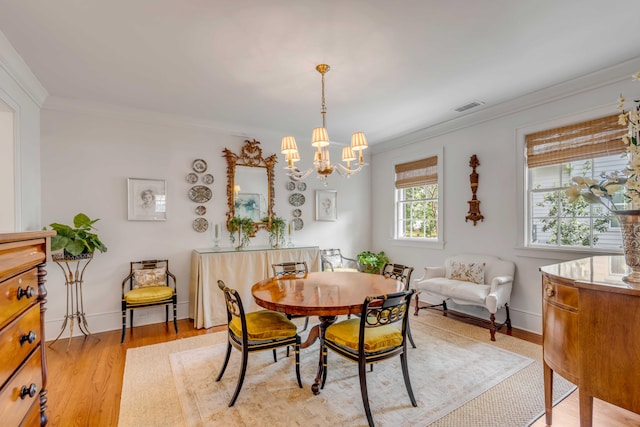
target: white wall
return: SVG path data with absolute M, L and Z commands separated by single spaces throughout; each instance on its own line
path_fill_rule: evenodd
M 208 221 L 223 223 L 227 209 L 226 192 L 226 163 L 222 151 L 225 147 L 239 154 L 245 137 L 233 136 L 203 128 L 164 124 L 160 122 L 116 113 L 78 112 L 67 109 L 44 109 L 42 115 L 42 200 L 44 225 L 54 222 L 71 223 L 74 215 L 80 211 L 100 220 L 96 225 L 99 235 L 109 249 L 105 254 L 97 252 L 85 273 L 84 302 L 90 330 L 96 332 L 121 328 L 121 281 L 128 273 L 130 261 L 153 258 L 168 258 L 178 283 L 179 318 L 188 317 L 188 296 L 190 257 L 193 249 L 213 246 L 210 233 L 197 233 L 191 227 L 197 204 L 189 200 L 186 176 L 191 170 L 192 161 L 200 157 L 208 163 L 207 173 L 214 174 L 213 199 L 206 204 Z M 370 223 L 367 208 L 370 204 L 368 171 L 347 179 L 331 176 L 326 188 L 313 176 L 307 178 L 306 201 L 302 208 L 305 227 L 295 235 L 294 243 L 299 246 L 341 247 L 346 254 L 352 255 L 368 247 Z M 163 179 L 167 182 L 167 221 L 127 221 L 127 181 L 128 177 Z M 65 311 L 64 275 L 54 263 L 49 263 L 48 284 L 47 337 L 52 338 L 58 334 Z M 260 141 L 265 157 L 277 152 L 275 191 L 275 213 L 289 220 L 294 208 L 287 202 L 291 192 L 285 189 L 289 178 L 284 174 L 284 158 L 279 152 L 280 138 L 255 136 Z M 314 189 L 338 189 L 338 222 L 314 222 Z M 149 309 L 135 312 L 135 325 L 164 321 L 164 309 Z M 268 234 L 263 230 L 250 242 L 251 247 L 268 245 Z M 312 157 L 301 144 L 302 165 L 310 165 Z M 220 245 L 230 247 L 226 229 Z
M 423 266 L 441 265 L 447 256 L 462 253 L 488 253 L 516 262 L 516 274 L 511 303 L 511 316 L 514 327 L 541 333 L 541 278 L 538 267 L 566 259 L 584 257 L 584 253 L 562 254 L 551 251 L 534 251 L 522 249 L 518 231 L 523 193 L 518 186 L 518 161 L 524 157 L 520 149 L 525 129 L 578 121 L 585 116 L 595 117 L 615 113 L 619 94 L 624 92 L 628 99 L 640 95 L 640 83 L 631 81 L 631 75 L 640 62 L 623 66 L 617 73 L 618 77 L 608 82 L 591 82 L 591 89 L 576 91 L 574 82 L 534 94 L 538 101 L 536 106 L 525 108 L 515 103 L 478 114 L 474 125 L 452 124 L 418 133 L 404 140 L 391 141 L 377 148 L 372 161 L 372 168 L 377 171 L 372 180 L 373 193 L 372 198 L 373 208 L 372 245 L 375 250 L 385 250 L 392 260 L 416 267 L 414 279 L 423 276 Z M 389 238 L 388 225 L 393 219 L 393 159 L 412 151 L 417 159 L 441 147 L 444 153 L 444 183 L 441 192 L 444 205 L 443 229 L 445 241 L 444 250 L 402 245 Z M 477 193 L 484 222 L 464 222 L 469 209 L 467 201 L 471 199 L 469 159 L 475 153 L 481 165 L 476 169 L 479 175 L 479 185 Z M 488 313 L 463 307 L 455 308 L 488 318 Z M 504 309 L 497 317 L 502 320 L 504 316 Z M 533 101 L 522 99 L 522 104 Z

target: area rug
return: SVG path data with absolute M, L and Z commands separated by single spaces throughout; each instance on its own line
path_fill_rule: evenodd
M 119 425 L 196 426 L 222 425 L 229 426 L 359 426 L 367 424 L 362 405 L 356 365 L 329 352 L 329 372 L 325 389 L 316 397 L 310 391 L 317 365 L 318 345 L 301 351 L 301 373 L 304 387 L 300 390 L 295 382 L 294 359 L 279 351 L 279 362 L 274 364 L 271 352 L 251 353 L 244 385 L 234 408 L 228 408 L 227 404 L 235 388 L 239 369 L 239 353 L 234 349 L 224 377 L 219 383 L 215 379 L 224 357 L 226 333 L 214 333 L 156 345 L 128 350 L 123 383 Z M 406 392 L 398 359 L 377 364 L 367 376 L 370 402 L 376 424 L 380 426 L 525 426 L 541 415 L 544 407 L 541 355 L 541 346 L 499 334 L 495 343 L 490 343 L 487 330 L 426 312 L 411 319 L 413 336 L 418 348 L 409 350 L 409 369 L 418 407 L 412 407 Z M 559 400 L 574 389 L 573 385 L 556 376 L 554 385 L 555 399 Z

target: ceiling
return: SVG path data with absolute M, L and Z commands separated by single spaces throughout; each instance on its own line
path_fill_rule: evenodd
M 311 129 L 321 125 L 321 78 L 314 66 L 323 62 L 332 68 L 326 76 L 327 127 L 332 141 L 349 143 L 351 132 L 363 130 L 373 145 L 468 114 L 640 56 L 640 44 L 636 35 L 640 6 L 639 0 L 379 0 L 107 0 L 0 0 L 0 29 L 49 93 L 50 99 L 95 103 L 145 110 L 203 121 L 221 130 L 261 139 L 261 131 L 276 135 L 295 135 L 299 144 L 310 139 Z M 485 103 L 480 107 L 459 114 L 453 109 L 476 100 Z

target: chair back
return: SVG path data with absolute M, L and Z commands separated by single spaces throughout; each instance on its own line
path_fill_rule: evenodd
M 413 267 L 409 267 L 401 264 L 386 263 L 381 271 L 382 275 L 388 278 L 392 278 L 403 282 L 405 286 L 404 289 L 407 290 L 409 289 L 411 275 L 414 269 Z
M 359 352 L 364 355 L 365 335 L 365 329 L 380 327 L 396 323 L 401 321 L 402 343 L 395 348 L 404 347 L 406 343 L 408 314 L 411 300 L 415 290 L 406 290 L 400 292 L 378 296 L 369 296 L 365 298 L 361 315 L 359 335 Z
M 228 326 L 235 317 L 239 318 L 242 326 L 242 338 L 243 342 L 247 342 L 247 328 L 244 308 L 239 293 L 234 289 L 227 287 L 225 283 L 221 280 L 216 281 L 220 289 L 223 291 L 225 299 L 225 303 L 227 314 Z
M 294 261 L 292 262 L 287 262 L 272 264 L 273 273 L 274 277 L 278 278 L 287 277 L 304 277 L 308 273 L 308 269 L 306 261 Z
M 340 249 L 322 249 L 320 251 L 321 263 L 322 271 L 334 271 L 334 269 L 339 269 L 347 267 L 355 270 L 359 270 L 358 262 L 354 259 L 342 256 Z
M 175 290 L 175 276 L 169 271 L 169 260 L 143 260 L 130 262 L 130 273 L 123 282 L 123 292 L 124 286 L 128 281 L 129 285 L 129 290 L 152 286 L 171 286 L 170 278 L 173 282 L 173 287 Z

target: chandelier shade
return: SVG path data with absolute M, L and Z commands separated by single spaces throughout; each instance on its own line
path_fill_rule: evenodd
M 365 166 L 362 151 L 368 147 L 367 141 L 363 132 L 355 132 L 352 136 L 351 145 L 342 148 L 342 161 L 346 162 L 346 166 L 339 163 L 331 164 L 329 151 L 330 141 L 326 126 L 326 109 L 324 89 L 324 76 L 330 70 L 330 66 L 326 64 L 319 64 L 315 69 L 322 75 L 322 101 L 321 105 L 322 127 L 314 128 L 312 132 L 311 145 L 317 149 L 314 153 L 313 167 L 303 172 L 293 164 L 301 159 L 294 136 L 286 136 L 282 138 L 281 151 L 285 158 L 289 177 L 296 181 L 304 179 L 315 171 L 326 186 L 326 177 L 336 171 L 342 176 L 348 177 L 360 171 Z M 352 167 L 351 162 L 357 160 L 357 167 Z M 354 153 L 358 151 L 359 157 Z

